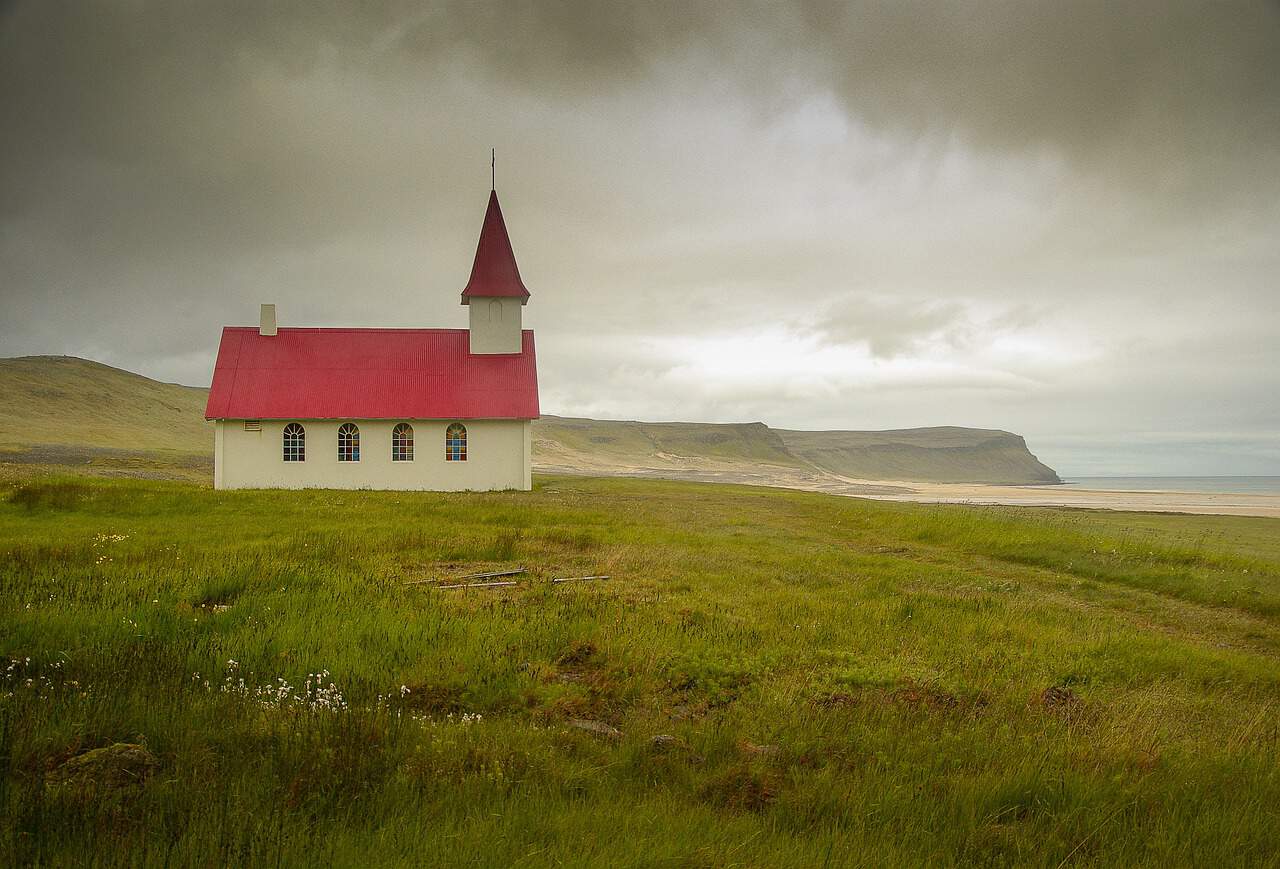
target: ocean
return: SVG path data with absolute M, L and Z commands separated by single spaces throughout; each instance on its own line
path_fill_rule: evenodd
M 1091 490 L 1183 492 L 1208 493 L 1280 495 L 1280 476 L 1113 476 L 1091 477 L 1064 478 L 1064 483 L 1076 488 Z

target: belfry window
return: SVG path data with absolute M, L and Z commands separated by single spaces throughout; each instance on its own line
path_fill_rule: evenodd
M 305 461 L 305 430 L 299 423 L 289 423 L 284 427 L 282 439 L 283 451 L 283 462 L 300 462 Z
M 467 461 L 467 432 L 465 426 L 457 422 L 448 426 L 446 433 L 446 461 Z
M 352 423 L 343 423 L 338 430 L 338 462 L 358 462 L 360 458 L 360 435 L 358 427 Z
M 392 462 L 398 462 L 413 461 L 414 434 L 412 426 L 406 423 L 399 423 L 394 428 L 392 434 Z

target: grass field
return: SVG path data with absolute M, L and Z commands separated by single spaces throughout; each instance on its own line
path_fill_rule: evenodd
M 218 492 L 184 483 L 83 479 L 14 481 L 0 488 L 0 837 L 0 864 L 670 866 L 982 865 L 1278 865 L 1280 850 L 1280 520 L 892 504 L 776 490 L 648 481 L 538 477 L 533 493 Z M 410 582 L 513 566 L 529 567 L 528 581 L 514 589 L 445 591 Z M 552 586 L 548 578 L 600 573 L 612 579 Z

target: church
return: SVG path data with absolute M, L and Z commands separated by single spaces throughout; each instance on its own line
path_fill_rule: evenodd
M 204 417 L 215 422 L 214 484 L 216 489 L 275 488 L 389 489 L 450 491 L 531 489 L 531 421 L 539 416 L 534 335 L 522 327 L 522 311 L 530 296 L 521 279 L 497 196 L 491 189 L 470 278 L 460 297 L 470 316 L 468 329 L 277 327 L 275 305 L 262 305 L 259 327 L 224 327 Z

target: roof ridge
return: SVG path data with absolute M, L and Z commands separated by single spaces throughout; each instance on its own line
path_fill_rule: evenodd
M 534 331 L 524 329 L 520 353 L 481 355 L 469 353 L 466 329 L 358 327 L 292 327 L 276 336 L 260 336 L 254 327 L 225 327 L 206 409 L 206 418 L 238 419 L 277 418 L 484 418 L 529 419 L 539 416 Z
M 327 332 L 467 332 L 469 329 L 458 327 L 357 327 L 292 326 L 288 327 L 279 327 L 278 331 Z M 259 332 L 259 326 L 224 326 L 224 330 Z

